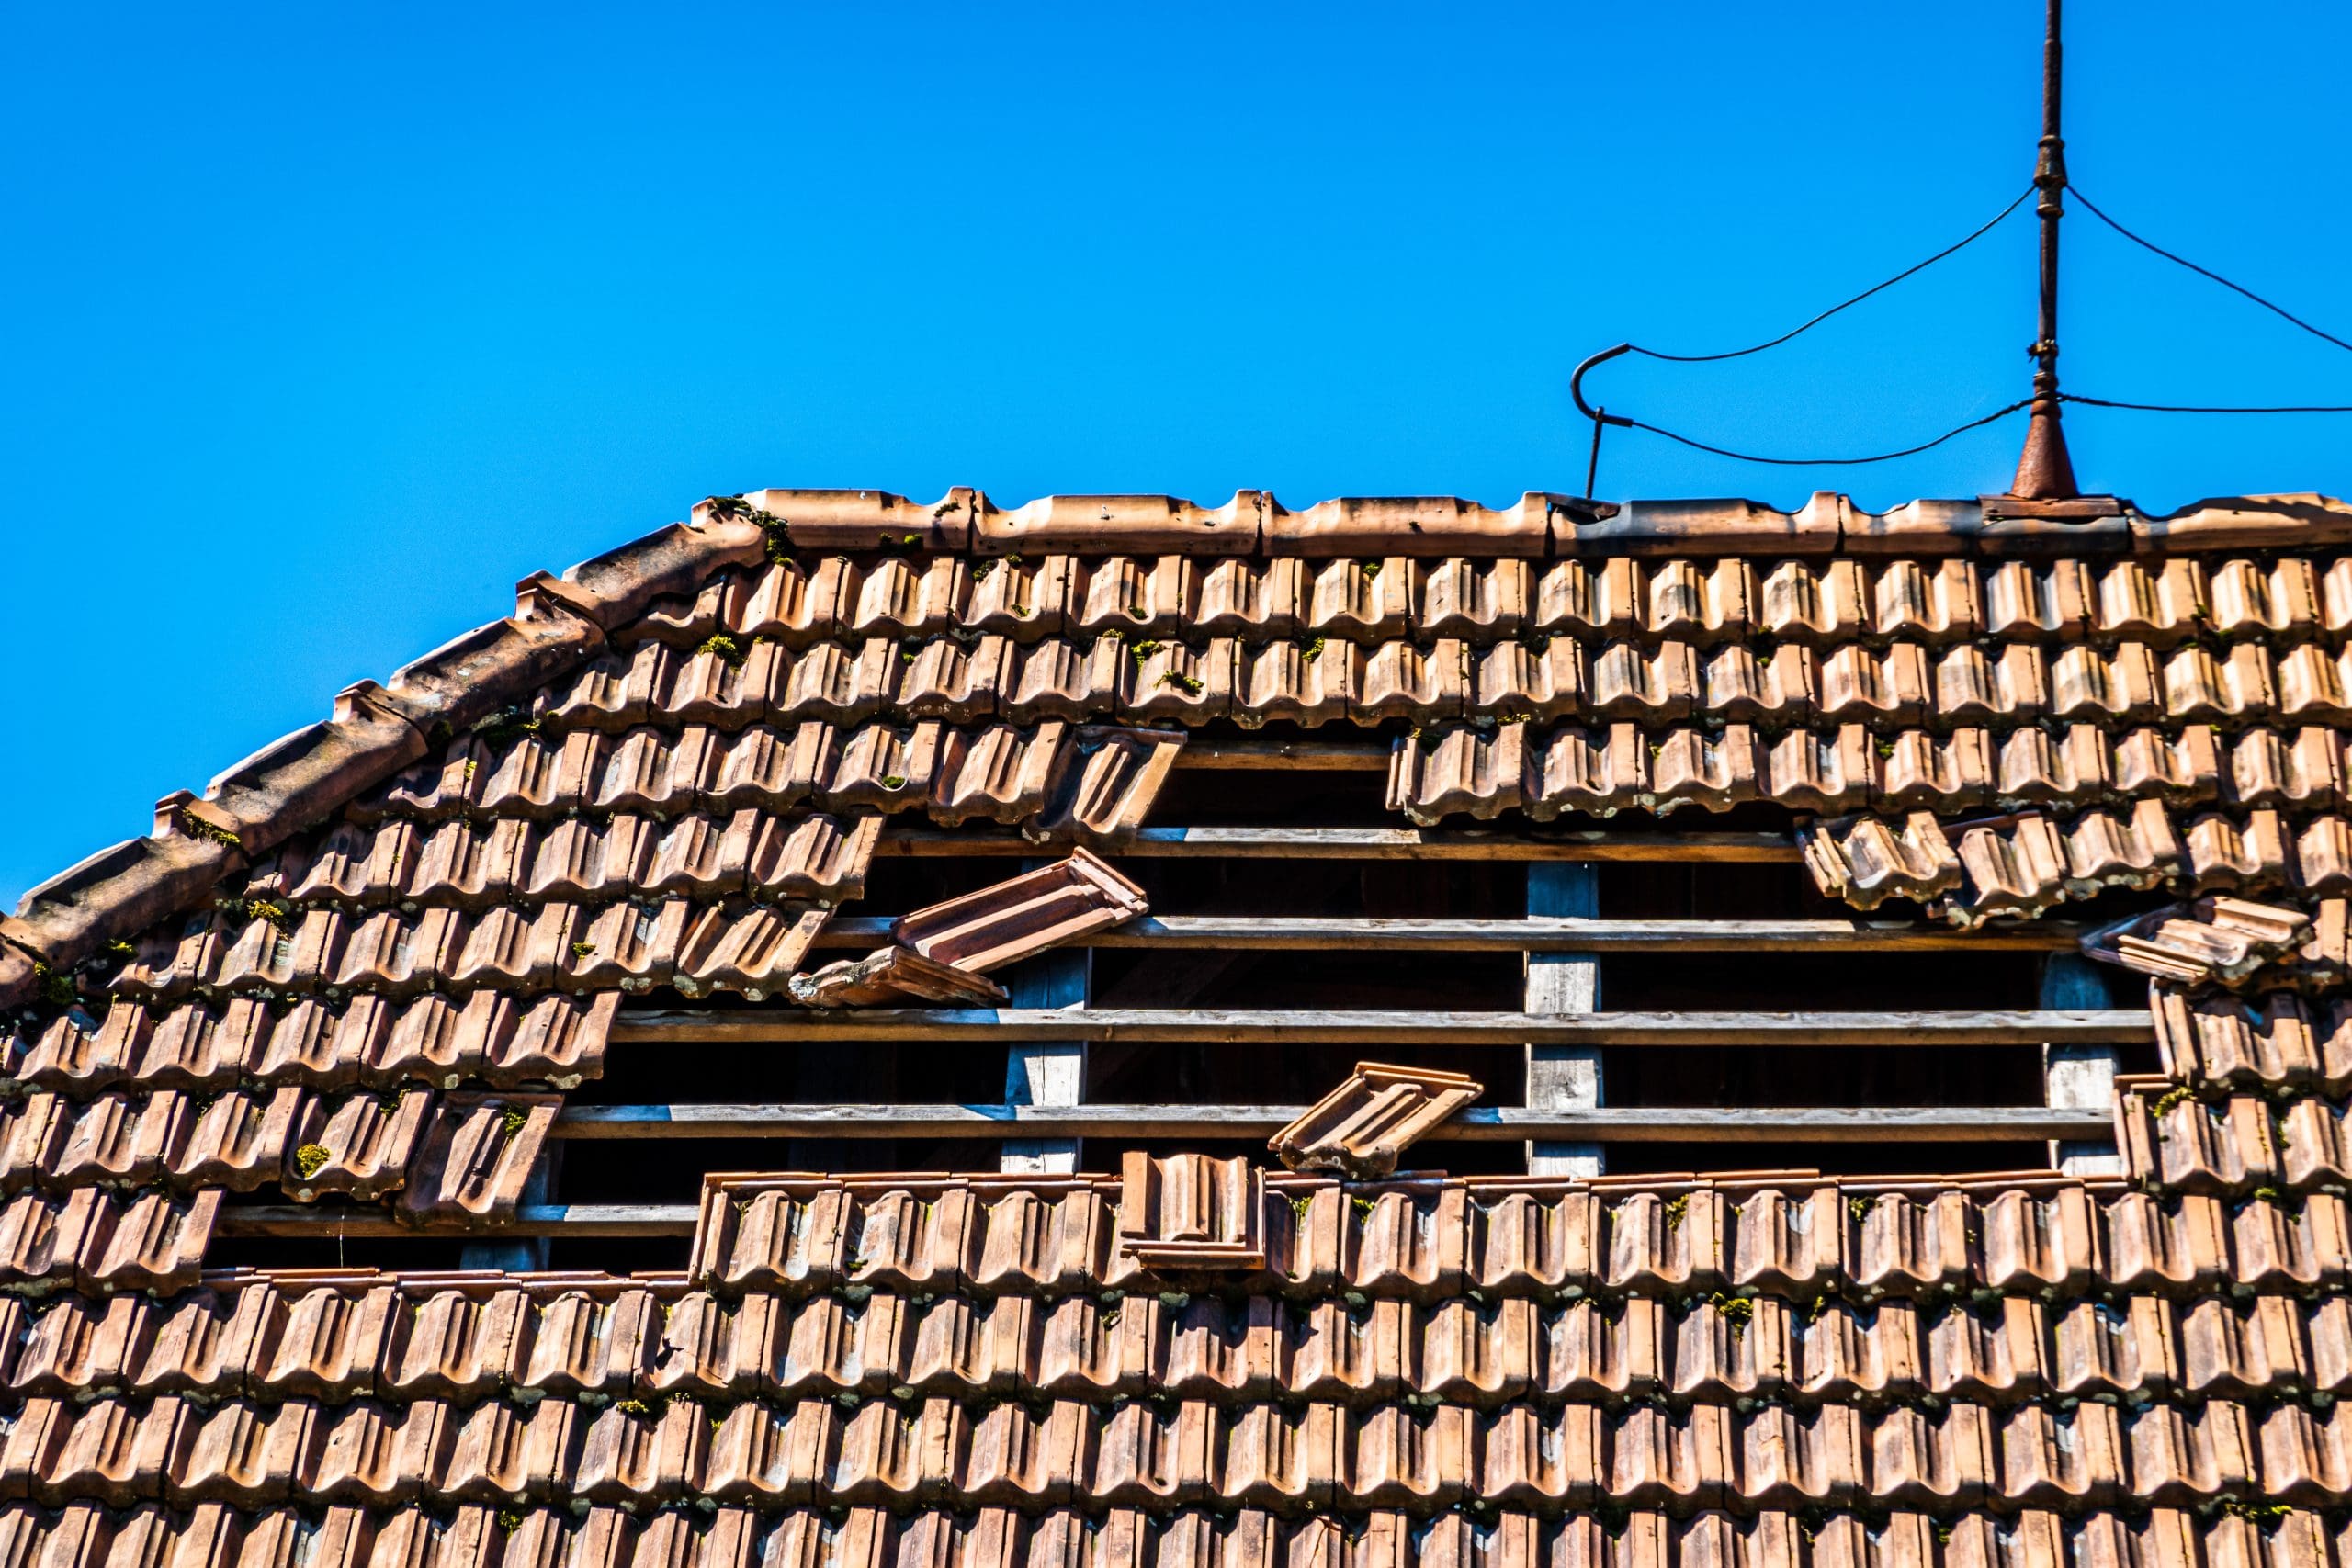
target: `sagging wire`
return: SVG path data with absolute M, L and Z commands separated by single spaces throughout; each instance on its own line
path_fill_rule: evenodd
M 2028 408 L 2029 398 L 1955 426 L 1929 440 L 1894 450 L 1863 456 L 1809 458 L 1781 457 L 1742 452 L 1708 443 L 1589 404 L 1581 392 L 1582 377 L 1597 366 L 1629 353 L 1671 363 L 1710 363 L 1741 357 L 1781 345 L 1834 316 L 1966 247 L 2011 215 L 2037 188 L 2030 186 L 1993 218 L 1953 244 L 1820 313 L 1783 334 L 1748 347 L 1711 355 L 1674 355 L 1625 343 L 1589 356 L 1572 374 L 1569 391 L 1577 408 L 1593 424 L 1585 494 L 1594 494 L 1602 432 L 1609 426 L 1641 430 L 1696 450 L 1738 461 L 1765 466 L 1836 467 L 1866 465 L 1916 455 Z M 2117 221 L 2069 181 L 2064 186 L 2087 211 L 2120 235 L 2153 254 L 2228 288 L 2321 340 L 2352 353 L 2352 344 L 2311 323 L 2233 280 L 2149 241 Z M 2289 415 L 2352 413 L 2352 405 L 2182 405 L 2120 400 L 2061 392 L 2061 401 L 2120 411 L 2199 414 Z
M 1998 225 L 2035 193 L 2037 186 L 2030 185 L 1989 220 L 1959 241 L 1900 272 L 1828 309 L 1779 336 L 1749 347 L 1708 355 L 1677 355 L 1630 344 L 1629 351 L 1650 358 L 1675 363 L 1709 363 L 1741 357 L 1781 345 L 1834 316 L 1963 249 Z
M 1613 415 L 1587 402 L 1582 391 L 1583 376 L 1599 365 L 1629 353 L 1670 363 L 1711 363 L 1745 356 L 1781 345 L 1833 317 L 1963 249 L 1995 229 L 2036 193 L 2037 186 L 2030 185 L 1997 213 L 1959 241 L 1825 310 L 1779 336 L 1747 347 L 1709 355 L 1676 355 L 1625 343 L 1589 356 L 1572 372 L 1569 390 L 1578 411 L 1594 423 L 1585 494 L 1593 494 L 1602 434 L 1607 425 L 1643 430 L 1698 450 L 1747 462 L 1780 466 L 1853 466 L 1886 461 L 1928 450 L 1966 432 L 1999 421 L 2027 406 L 2028 399 L 1961 424 L 1928 441 L 1894 451 L 1865 456 L 1822 458 L 1779 458 L 1736 452 L 1621 415 Z
M 2151 242 L 2113 219 L 2070 182 L 2067 187 L 2083 208 L 2119 235 L 2147 251 L 2234 292 L 2310 334 L 2350 353 L 2352 344 L 2305 321 L 2268 299 L 2212 270 Z M 2352 405 L 2178 405 L 2114 400 L 2062 392 L 2062 400 L 2116 410 L 2180 413 L 2273 415 L 2352 412 Z
M 1768 457 L 1743 453 L 1704 443 L 1634 419 L 1623 422 L 1627 427 L 1642 430 L 1701 451 L 1754 464 L 1797 467 L 1830 467 L 1861 465 L 1889 460 L 1927 451 L 1969 431 L 1998 422 L 2030 406 L 2032 399 L 2021 399 L 1999 410 L 1957 426 L 1931 439 L 1899 450 L 1868 456 L 1818 458 L 1800 458 Z
M 2115 400 L 2062 392 L 2060 398 L 2062 401 L 2122 411 L 2199 414 L 2243 414 L 2264 415 L 2331 413 L 2352 413 L 2352 405 L 2297 405 L 2253 406 L 2174 405 Z
M 2085 209 L 2120 235 L 2156 255 L 2196 273 L 2265 308 L 2299 328 L 2338 347 L 2352 353 L 2352 344 L 2304 321 L 2272 301 L 2208 268 L 2157 245 L 2123 226 L 2098 208 L 2079 187 L 2069 182 L 2066 187 Z

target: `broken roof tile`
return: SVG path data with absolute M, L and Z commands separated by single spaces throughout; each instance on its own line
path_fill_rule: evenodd
M 1291 1169 L 1340 1171 L 1362 1179 L 1392 1173 L 1403 1150 L 1482 1095 L 1484 1086 L 1463 1075 L 1359 1062 L 1352 1076 L 1270 1139 L 1268 1146 Z
M 307 1203 L 326 1193 L 341 1193 L 367 1202 L 401 1188 L 434 1118 L 436 1097 L 427 1089 L 413 1087 L 394 1095 L 348 1093 L 330 1099 L 313 1096 L 305 1102 L 300 1119 L 283 1146 L 283 1169 L 278 1179 L 289 1197 Z
M 2299 909 L 2261 904 L 2227 897 L 2208 897 L 2103 926 L 2082 936 L 2080 945 L 2086 955 L 2167 981 L 2187 985 L 2242 983 L 2273 960 L 2297 947 L 2312 934 L 2312 917 Z
M 841 960 L 791 978 L 787 991 L 794 1001 L 814 1008 L 858 1007 L 892 1004 L 906 1005 L 910 999 L 947 1007 L 989 1007 L 1002 1005 L 1009 998 L 1004 988 L 978 975 L 924 956 L 904 947 L 889 946 L 857 960 Z

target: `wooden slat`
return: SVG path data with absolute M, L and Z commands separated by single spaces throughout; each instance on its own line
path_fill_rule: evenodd
M 1270 1135 L 1307 1109 L 1301 1106 L 1091 1105 L 1067 1108 L 1016 1105 L 736 1103 L 566 1107 L 553 1128 L 556 1137 L 597 1141 L 693 1138 L 1113 1137 L 1163 1139 L 1255 1139 Z M 2110 1125 L 2106 1114 L 2031 1107 L 1889 1109 L 1597 1108 L 1566 1111 L 1478 1107 L 1462 1112 L 1427 1135 L 1430 1138 L 1493 1142 L 1526 1140 L 1601 1142 L 1811 1142 L 2043 1140 L 2094 1135 Z
M 375 1238 L 481 1234 L 452 1225 L 420 1225 L 395 1222 L 387 1209 L 367 1205 L 225 1205 L 215 1222 L 218 1234 L 232 1236 L 285 1236 Z M 693 1205 L 520 1205 L 514 1222 L 498 1229 L 498 1236 L 515 1238 L 549 1237 L 610 1239 L 663 1237 L 692 1235 L 696 1211 Z
M 1528 837 L 1495 832 L 1367 828 L 1144 828 L 1134 840 L 1105 849 L 1109 855 L 1292 859 L 1794 863 L 1801 857 L 1793 840 L 1782 834 L 1713 832 L 1678 834 L 1582 830 Z M 886 856 L 1035 856 L 1039 847 L 1012 832 L 904 829 L 888 829 L 879 838 L 876 853 Z
M 1574 953 L 1593 952 L 2058 952 L 2074 949 L 2084 926 L 2038 922 L 1966 931 L 1939 924 L 1827 919 L 1385 919 L 1315 917 L 1147 916 L 1075 939 L 1075 945 L 1109 948 Z M 862 948 L 889 940 L 892 918 L 837 916 L 819 937 L 820 945 Z
M 1177 1010 L 1057 1011 L 1013 1010 L 866 1010 L 829 1013 L 763 1010 L 623 1012 L 610 1032 L 615 1043 L 721 1042 L 842 1043 L 1055 1040 L 1171 1042 L 1466 1044 L 1582 1043 L 1606 1045 L 1984 1045 L 2146 1042 L 2153 1038 L 2150 1016 L 2144 1010 L 2083 1011 L 1687 1012 L 1557 1014 Z
M 1395 748 L 1392 741 L 1241 739 L 1206 740 L 1196 737 L 1188 739 L 1176 754 L 1173 766 L 1182 769 L 1259 770 L 1386 773 Z

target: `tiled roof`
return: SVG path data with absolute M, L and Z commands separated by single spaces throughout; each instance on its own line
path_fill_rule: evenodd
M 967 490 L 925 507 L 877 492 L 765 492 L 696 508 L 696 519 L 518 589 L 517 612 L 338 700 L 334 715 L 159 807 L 156 834 L 106 851 L 43 886 L 1 929 L 0 997 L 33 990 L 30 959 L 62 971 L 243 876 L 268 893 L 358 902 L 447 879 L 456 906 L 610 886 L 622 877 L 763 898 L 850 897 L 856 847 L 775 815 L 925 809 L 948 824 L 980 817 L 1077 837 L 1131 829 L 1166 760 L 1119 728 L 1235 721 L 1409 725 L 1391 797 L 1407 813 L 1588 810 L 1770 799 L 1812 811 L 2048 804 L 2067 811 L 2145 798 L 2310 813 L 2335 803 L 2345 769 L 2330 728 L 2352 712 L 2341 645 L 2352 616 L 2352 512 L 2313 497 L 2208 502 L 2174 515 L 2061 524 L 1929 502 L 1874 516 L 1826 494 L 1792 514 L 1737 502 L 1594 504 L 1535 494 L 1499 513 L 1453 500 L 1341 501 L 1295 513 L 1253 491 L 1214 512 L 1163 498 L 1054 498 L 1007 512 Z M 340 815 L 346 829 L 266 858 Z M 616 819 L 592 835 L 575 812 Z
M 1928 502 L 1874 516 L 1828 495 L 1791 514 L 1737 502 L 1341 501 L 1295 513 L 1253 491 L 1213 511 L 1162 498 L 1055 498 L 1007 511 L 965 490 L 928 505 L 871 492 L 759 492 L 518 591 L 517 613 L 340 698 L 331 717 L 159 807 L 155 829 L 35 888 L 0 936 L 0 1563 L 1460 1563 L 2324 1564 L 2343 1558 L 2352 1349 L 2345 896 L 2352 893 L 2352 510 L 2305 497 L 2064 524 Z M 1193 729 L 1209 722 L 1354 727 L 1393 741 L 1388 803 L 1408 819 L 1786 807 L 1820 887 L 1860 907 L 1913 898 L 1968 925 L 2128 886 L 2278 904 L 2294 933 L 2235 946 L 2151 927 L 2162 1074 L 2121 1086 L 2122 1179 L 1328 1179 L 1180 1155 L 1114 1177 L 714 1177 L 687 1274 L 644 1277 L 205 1270 L 224 1194 L 370 1203 L 437 1229 L 497 1230 L 513 1213 L 564 1094 L 599 1073 L 621 998 L 662 990 L 782 1004 L 894 820 L 999 823 L 1066 849 L 1132 835 Z

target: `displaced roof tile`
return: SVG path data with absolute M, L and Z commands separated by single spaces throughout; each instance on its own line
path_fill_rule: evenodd
M 1293 1169 L 1340 1171 L 1363 1179 L 1392 1173 L 1404 1149 L 1483 1094 L 1484 1086 L 1463 1075 L 1359 1062 L 1352 1076 L 1271 1139 L 1267 1147 Z
M 908 1003 L 910 999 L 945 1007 L 989 1007 L 1001 1005 L 1009 998 L 1005 988 L 983 976 L 924 956 L 903 947 L 888 946 L 857 960 L 840 960 L 805 975 L 793 975 L 786 988 L 793 1000 L 806 1006 L 823 1009 Z
M 2167 981 L 2190 985 L 2217 983 L 2233 985 L 2246 981 L 2264 965 L 2301 944 L 2312 934 L 2312 918 L 2302 911 L 2224 897 L 2212 897 L 2173 906 L 2105 926 L 2082 936 L 2081 948 L 2087 955 Z
M 1944 830 L 1932 813 L 1916 810 L 1904 816 L 1899 828 L 1876 816 L 1853 817 L 1815 823 L 1800 831 L 1800 844 L 1816 886 L 1826 894 L 1866 910 L 1893 897 L 1925 901 L 1961 886 L 1962 865 Z
M 1120 923 L 1148 911 L 1142 891 L 1102 860 L 1081 848 L 1061 862 L 897 919 L 892 939 L 922 955 L 982 974 L 1078 936 Z
M 1124 1155 L 1119 1201 L 1119 1242 L 1125 1254 L 1145 1269 L 1164 1272 L 1255 1271 L 1266 1265 L 1264 1172 L 1245 1158 L 1216 1159 L 1193 1153 L 1156 1157 L 1141 1150 Z

